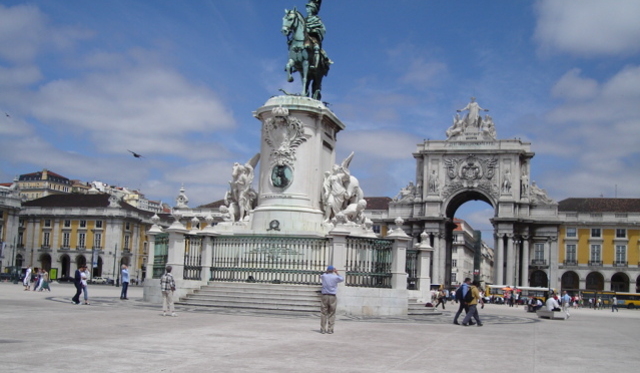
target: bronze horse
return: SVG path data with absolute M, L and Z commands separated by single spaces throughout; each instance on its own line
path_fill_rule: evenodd
M 300 73 L 303 88 L 302 95 L 311 97 L 317 100 L 321 99 L 322 78 L 327 75 L 329 68 L 329 62 L 325 56 L 314 49 L 314 44 L 311 40 L 306 30 L 306 22 L 301 13 L 295 9 L 289 10 L 285 10 L 285 15 L 283 18 L 282 32 L 287 38 L 287 42 L 289 49 L 289 60 L 285 67 L 288 77 L 289 83 L 294 80 L 292 72 L 297 71 Z

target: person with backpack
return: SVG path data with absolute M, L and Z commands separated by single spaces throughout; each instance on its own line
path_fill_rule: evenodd
M 463 309 L 467 315 L 469 312 L 468 304 L 464 301 L 465 297 L 469 292 L 470 289 L 471 279 L 466 277 L 464 281 L 461 285 L 455 292 L 456 300 L 458 301 L 459 307 L 454 317 L 453 324 L 459 325 L 458 319 Z
M 478 327 L 484 326 L 480 319 L 477 309 L 477 305 L 480 298 L 479 291 L 479 285 L 480 285 L 478 281 L 473 281 L 469 290 L 465 296 L 464 300 L 468 305 L 468 311 L 462 323 L 463 326 L 470 326 L 472 316 L 476 321 Z

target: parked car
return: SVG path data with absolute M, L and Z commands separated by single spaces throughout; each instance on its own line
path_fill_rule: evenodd
M 107 284 L 107 279 L 100 277 L 94 277 L 91 281 L 92 284 Z

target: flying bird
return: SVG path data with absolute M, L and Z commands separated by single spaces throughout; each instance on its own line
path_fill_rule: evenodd
M 6 117 L 10 117 L 8 118 L 12 117 L 7 113 L 5 112 Z
M 144 157 L 140 154 L 134 152 L 130 150 L 127 150 L 136 158 L 142 158 Z

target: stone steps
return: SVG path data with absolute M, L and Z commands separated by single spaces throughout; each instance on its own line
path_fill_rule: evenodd
M 190 306 L 265 311 L 304 312 L 319 312 L 320 304 L 320 286 L 250 283 L 227 282 L 212 282 L 179 300 L 176 304 Z

